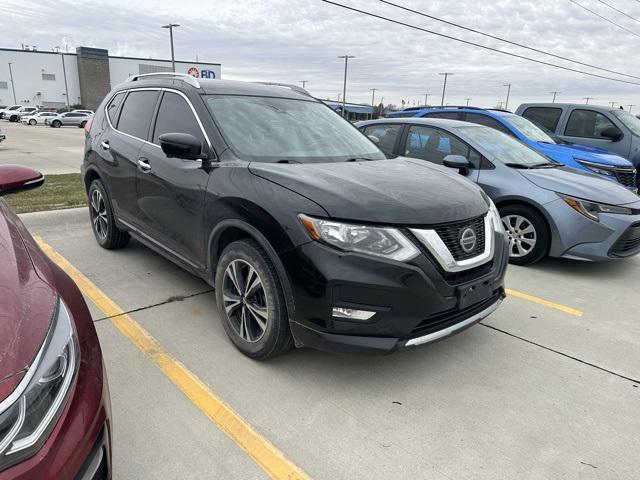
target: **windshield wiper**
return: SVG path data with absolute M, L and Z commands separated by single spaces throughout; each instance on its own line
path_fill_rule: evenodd
M 302 163 L 299 161 L 286 159 L 282 159 L 277 161 L 274 163 L 283 164 L 298 164 Z
M 534 169 L 543 168 L 556 168 L 560 167 L 560 164 L 552 163 L 540 163 L 538 164 L 530 165 L 530 168 Z
M 514 163 L 503 163 L 507 166 L 512 168 L 523 169 L 528 169 L 531 167 L 527 165 L 526 164 Z
M 374 159 L 362 157 L 354 157 L 346 160 L 346 162 L 350 162 L 365 161 L 373 161 Z

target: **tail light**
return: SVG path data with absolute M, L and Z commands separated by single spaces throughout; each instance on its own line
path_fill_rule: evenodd
M 90 117 L 85 124 L 84 130 L 87 135 L 89 134 L 92 126 L 93 121 L 93 117 Z

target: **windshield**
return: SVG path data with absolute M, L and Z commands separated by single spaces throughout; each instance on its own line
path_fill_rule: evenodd
M 499 161 L 505 164 L 518 165 L 527 168 L 535 166 L 548 165 L 556 165 L 545 157 L 518 140 L 490 127 L 480 126 L 466 126 L 457 128 L 473 145 L 492 154 L 495 160 Z
M 631 130 L 634 135 L 640 135 L 640 120 L 633 115 L 626 111 L 619 109 L 615 109 L 610 112 L 619 119 L 625 126 Z
M 297 163 L 344 161 L 354 159 L 385 159 L 384 154 L 365 136 L 325 105 L 319 102 L 280 98 L 241 96 L 208 96 L 206 101 L 209 109 L 219 125 L 226 140 L 237 153 L 254 161 L 275 162 L 279 161 Z
M 503 118 L 517 129 L 528 139 L 534 141 L 554 144 L 555 140 L 544 131 L 528 119 L 517 115 L 504 115 Z

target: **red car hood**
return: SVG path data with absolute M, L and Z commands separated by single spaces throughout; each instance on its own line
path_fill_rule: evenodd
M 14 389 L 25 370 L 31 363 L 46 336 L 55 306 L 55 292 L 51 286 L 39 277 L 27 249 L 22 234 L 24 227 L 2 199 L 0 199 L 0 402 Z

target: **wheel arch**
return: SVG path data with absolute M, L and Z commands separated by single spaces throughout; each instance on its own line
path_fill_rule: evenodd
M 507 206 L 520 206 L 528 208 L 534 211 L 540 215 L 544 221 L 547 229 L 547 233 L 549 236 L 549 241 L 548 250 L 552 249 L 552 244 L 558 233 L 558 231 L 554 221 L 550 217 L 545 209 L 540 205 L 527 199 L 519 197 L 511 197 L 497 200 L 495 204 L 498 210 Z

